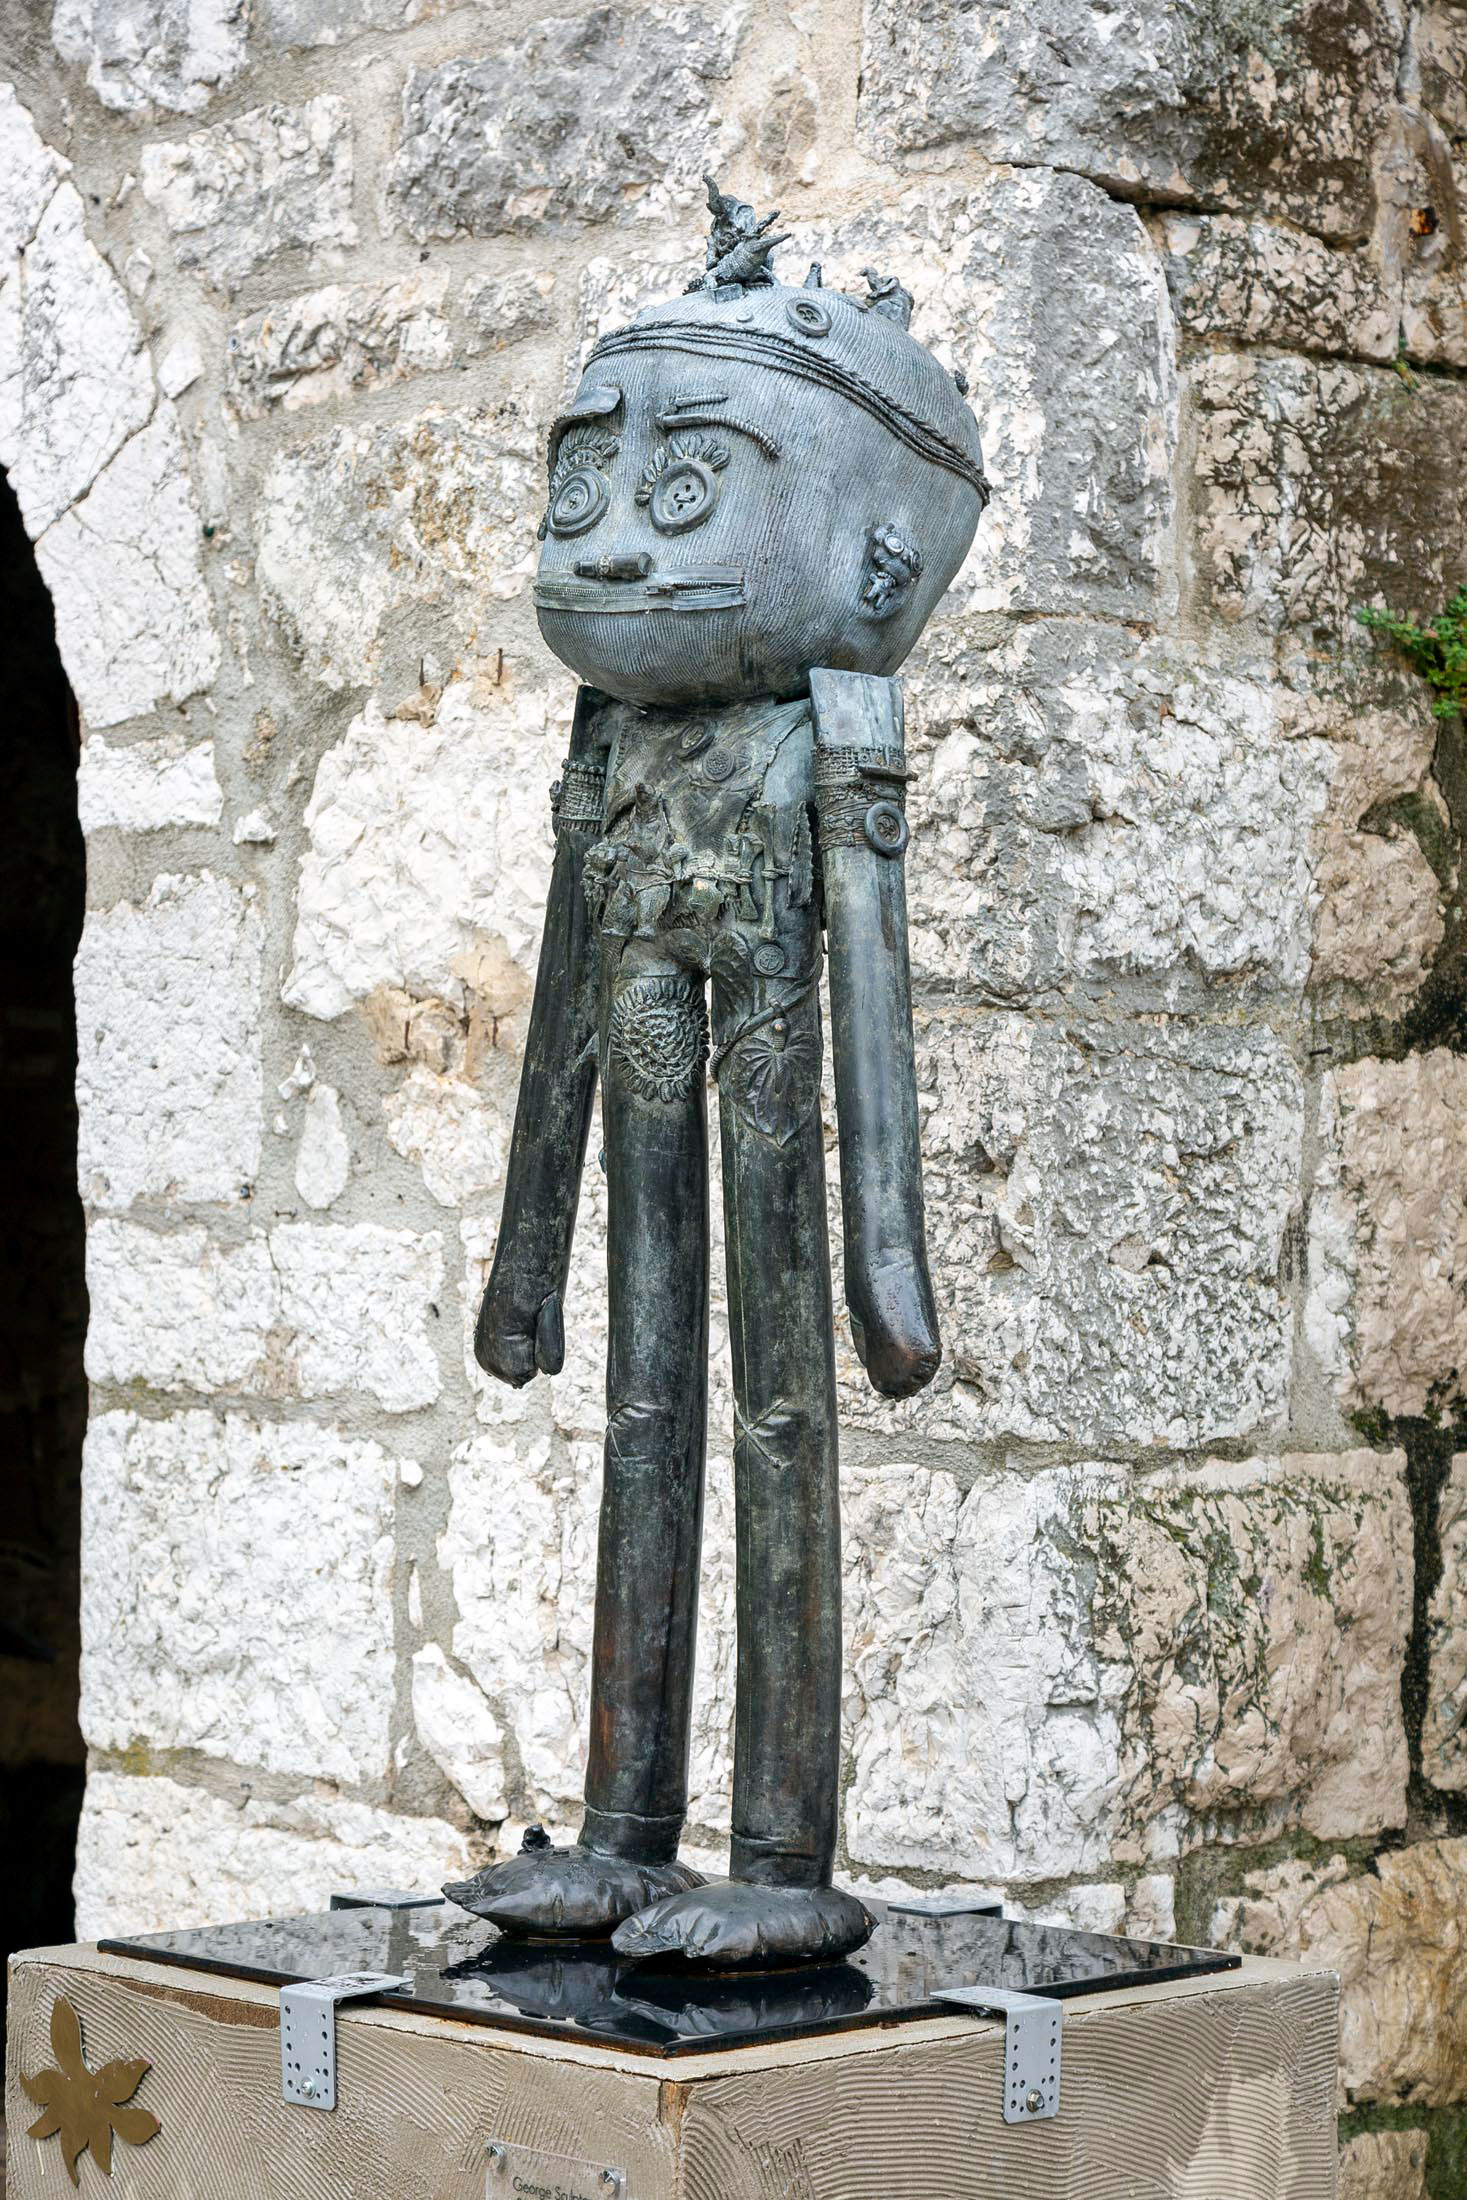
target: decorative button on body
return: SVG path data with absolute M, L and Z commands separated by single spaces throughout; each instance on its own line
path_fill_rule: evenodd
M 710 746 L 714 738 L 713 728 L 706 724 L 694 724 L 685 727 L 679 736 L 677 744 L 678 755 L 689 762 L 704 753 Z
M 702 767 L 703 778 L 712 783 L 720 784 L 732 776 L 736 768 L 735 761 L 726 751 L 714 749 L 704 756 Z
M 904 813 L 898 805 L 888 800 L 880 800 L 870 805 L 866 812 L 863 827 L 868 845 L 878 854 L 888 857 L 899 857 L 908 845 L 909 830 Z
M 786 308 L 787 319 L 800 333 L 817 338 L 827 334 L 831 326 L 831 315 L 828 307 L 811 297 L 803 295 L 788 302 Z

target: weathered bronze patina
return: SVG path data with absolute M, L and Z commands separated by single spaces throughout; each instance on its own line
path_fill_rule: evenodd
M 554 809 L 557 846 L 499 1239 L 475 1339 L 482 1366 L 516 1386 L 563 1364 L 563 1296 L 595 1083 L 600 1074 L 609 1204 L 610 1353 L 585 1818 L 574 1848 L 537 1843 L 447 1893 L 510 1932 L 615 1937 L 618 1949 L 729 1964 L 838 1957 L 872 1930 L 862 1903 L 829 1884 L 836 1837 L 841 1638 L 835 1377 L 820 1094 L 822 961 L 827 953 L 843 1208 L 845 1297 L 857 1351 L 879 1392 L 904 1397 L 932 1380 L 941 1352 L 924 1242 L 903 872 L 908 837 L 901 690 L 892 679 L 967 551 L 987 496 L 974 417 L 953 377 L 907 333 L 911 299 L 893 279 L 869 273 L 866 299 L 772 278 L 770 222 L 711 186 L 708 271 L 688 292 L 602 339 L 549 441 L 549 495 L 535 601 L 545 641 L 585 681 Z M 706 1078 L 718 1086 L 736 1422 L 738 1661 L 731 1880 L 709 1887 L 676 1859 L 685 1810 L 704 1463 L 709 1261 Z

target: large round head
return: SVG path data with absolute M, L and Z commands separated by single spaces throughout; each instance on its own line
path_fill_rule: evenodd
M 867 302 L 817 287 L 789 288 L 767 279 L 722 280 L 710 246 L 711 275 L 700 289 L 647 310 L 596 345 L 575 398 L 551 429 L 549 498 L 535 600 L 541 631 L 554 654 L 597 688 L 634 703 L 682 706 L 803 693 L 813 666 L 889 674 L 903 661 L 968 550 L 986 499 L 976 422 L 952 376 L 906 331 L 906 294 L 878 279 Z M 768 245 L 743 250 L 762 267 Z

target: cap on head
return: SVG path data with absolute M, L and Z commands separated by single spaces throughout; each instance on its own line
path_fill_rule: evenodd
M 593 683 L 632 701 L 681 704 L 803 692 L 813 665 L 888 673 L 906 656 L 967 551 L 988 496 L 976 422 L 956 378 L 908 333 L 912 299 L 896 280 L 868 270 L 864 300 L 821 287 L 818 267 L 798 290 L 775 281 L 770 265 L 777 214 L 762 218 L 708 181 L 712 221 L 705 272 L 682 297 L 649 307 L 595 345 L 575 400 L 551 430 L 551 497 L 535 604 L 548 645 Z

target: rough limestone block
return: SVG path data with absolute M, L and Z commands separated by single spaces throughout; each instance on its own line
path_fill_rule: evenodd
M 179 265 L 198 268 L 220 289 L 232 293 L 251 270 L 287 250 L 309 250 L 316 266 L 358 239 L 352 208 L 353 161 L 350 113 L 343 100 L 323 94 L 294 109 L 277 103 L 255 109 L 181 139 L 143 146 L 140 169 L 143 190 L 175 237 Z
M 243 1415 L 191 1411 L 163 1421 L 115 1411 L 92 1419 L 86 1438 L 83 1491 L 83 1733 L 93 1749 L 189 1749 L 269 1771 L 355 1782 L 387 1779 L 394 1697 L 391 1527 L 396 1464 L 378 1445 L 314 1423 L 260 1424 Z
M 1393 1062 L 1365 1059 L 1328 1075 L 1324 1086 L 1318 1171 L 1310 1205 L 1310 1266 L 1306 1331 L 1344 1406 L 1412 1416 L 1460 1399 L 1467 1362 L 1467 1210 L 1457 1165 L 1467 1090 L 1467 1063 L 1443 1048 Z
M 518 401 L 507 401 L 488 413 L 428 413 L 416 420 L 380 426 L 343 426 L 280 453 L 260 484 L 256 518 L 257 566 L 265 601 L 315 677 L 331 688 L 368 683 L 377 667 L 379 632 L 387 616 L 438 610 L 464 653 L 490 608 L 522 593 L 534 570 L 543 491 L 538 419 Z
M 502 1184 L 512 1123 L 512 1104 L 489 1105 L 474 1086 L 460 1078 L 439 1076 L 419 1064 L 383 1102 L 388 1140 L 396 1152 L 420 1166 L 426 1188 L 443 1206 L 461 1208 Z
M 1264 343 L 1296 351 L 1344 354 L 1389 362 L 1395 356 L 1399 338 L 1399 286 L 1375 251 L 1333 248 L 1313 235 L 1263 220 L 1186 213 L 1162 216 L 1157 227 L 1166 257 L 1166 273 L 1178 322 L 1189 335 L 1200 338 L 1230 337 L 1246 344 Z
M 1403 115 L 1404 156 L 1394 179 L 1404 219 L 1402 340 L 1408 357 L 1425 363 L 1460 368 L 1467 366 L 1467 266 L 1463 252 L 1463 211 L 1467 204 L 1467 21 L 1458 0 L 1437 0 L 1421 9 L 1414 28 L 1414 60 L 1420 76 L 1420 105 L 1407 107 Z
M 947 1357 L 932 1389 L 901 1405 L 878 1400 L 848 1350 L 838 1353 L 844 1420 L 894 1438 L 928 1437 L 1186 1448 L 1270 1429 L 1284 1411 L 1293 1321 L 1280 1269 L 1287 1223 L 1295 1210 L 1303 1124 L 1299 1074 L 1273 1035 L 1174 1022 L 1054 1025 L 1007 1013 L 918 1017 L 919 1093 L 927 1209 L 943 1221 L 929 1244 Z
M 1422 1737 L 1422 1771 L 1432 1786 L 1452 1792 L 1467 1790 L 1467 1454 L 1452 1459 L 1450 1475 L 1441 1492 L 1437 1525 L 1441 1555 L 1441 1574 L 1432 1596 L 1428 1620 L 1430 1661 Z
M 421 1235 L 369 1226 L 280 1225 L 270 1233 L 271 1260 L 279 1280 L 279 1320 L 296 1341 L 285 1349 L 293 1357 L 301 1396 L 326 1396 L 365 1388 L 389 1411 L 404 1411 L 433 1402 L 442 1386 L 431 1333 L 442 1282 L 441 1242 L 436 1232 Z
M 111 0 L 56 0 L 51 20 L 51 37 L 62 58 L 87 68 L 87 83 L 106 107 L 136 114 L 154 107 L 177 112 L 195 112 L 245 67 L 248 12 L 247 0 Z
M 449 1471 L 450 1515 L 438 1548 L 438 1564 L 452 1580 L 457 1611 L 452 1650 L 491 1705 L 503 1705 L 534 1812 L 552 1825 L 576 1814 L 583 1768 L 600 1472 L 599 1445 L 567 1443 L 536 1414 L 514 1425 L 458 1446 Z
M 1274 690 L 1281 723 L 1292 738 L 1317 737 L 1329 743 L 1331 785 L 1314 855 L 1313 884 L 1315 915 L 1310 990 L 1323 1012 L 1399 1014 L 1432 967 L 1445 932 L 1443 888 L 1430 858 L 1441 845 L 1444 806 L 1430 774 L 1440 729 L 1427 686 L 1386 652 L 1358 645 L 1343 657 L 1292 651 L 1283 667 L 1286 684 Z
M 35 538 L 89 489 L 107 462 L 150 419 L 155 399 L 152 368 L 124 289 L 86 234 L 82 197 L 65 181 L 50 199 L 25 250 L 19 321 L 18 408 L 2 454 L 29 533 Z
M 467 279 L 459 302 L 472 333 L 469 348 L 473 351 L 497 351 L 555 324 L 556 316 L 553 295 L 557 278 L 552 270 L 521 270 L 500 276 Z
M 1034 170 L 996 177 L 971 194 L 925 185 L 892 205 L 827 224 L 796 224 L 782 254 L 795 281 L 806 258 L 821 261 L 826 282 L 864 297 L 864 267 L 898 270 L 915 299 L 913 331 L 968 379 L 994 495 L 953 595 L 972 608 L 1136 616 L 1141 603 L 1164 609 L 1176 595 L 1171 467 L 1176 447 L 1176 385 L 1171 311 L 1156 256 L 1137 215 L 1079 177 Z
M 613 215 L 658 219 L 701 198 L 701 172 L 728 160 L 742 139 L 722 122 L 720 102 L 748 16 L 747 0 L 723 10 L 600 7 L 585 15 L 543 18 L 525 37 L 481 59 L 464 58 L 410 70 L 403 91 L 402 143 L 387 185 L 389 209 L 417 239 L 502 233 L 564 220 L 599 221 Z
M 94 729 L 122 723 L 167 698 L 179 703 L 213 683 L 221 653 L 200 565 L 201 522 L 173 406 L 161 400 L 150 423 L 123 445 L 82 499 L 53 523 L 36 545 L 36 561 L 55 605 L 57 644 L 84 721 Z
M 1446 202 L 1442 213 L 1431 207 L 1437 223 L 1424 238 L 1410 233 L 1410 256 L 1406 274 L 1401 326 L 1401 348 L 1412 362 L 1460 370 L 1467 366 L 1467 277 L 1461 247 L 1455 239 L 1467 201 L 1467 142 L 1449 159 L 1430 140 L 1431 171 L 1426 180 L 1432 196 Z
M 81 199 L 65 178 L 70 165 L 43 143 L 10 86 L 0 86 L 0 454 L 37 544 L 36 558 L 54 605 L 58 647 L 84 719 L 94 728 L 121 723 L 168 697 L 179 702 L 210 683 L 219 665 L 218 645 L 199 563 L 200 523 L 172 405 L 155 404 L 151 371 L 122 288 L 86 236 Z
M 1297 787 L 1312 804 L 1316 786 L 1312 763 L 1323 761 L 1328 790 L 1307 857 L 1307 901 L 1313 912 L 1313 949 L 1308 981 L 1316 1006 L 1326 1012 L 1398 1014 L 1431 970 L 1445 933 L 1445 892 L 1438 870 L 1447 810 L 1431 774 L 1440 731 L 1425 684 L 1388 654 L 1359 639 L 1343 656 L 1289 646 L 1277 676 L 1266 680 L 1267 705 L 1285 750 L 1274 826 L 1291 814 L 1286 793 Z M 1260 845 L 1256 859 L 1273 879 L 1269 901 L 1289 909 L 1288 875 L 1271 870 Z
M 296 1189 L 307 1205 L 319 1211 L 331 1206 L 347 1185 L 350 1168 L 350 1142 L 343 1123 L 340 1096 L 335 1087 L 319 1082 L 313 1084 L 304 1099 L 302 1126 L 295 1167 Z
M 667 301 L 689 280 L 688 267 L 696 269 L 702 257 L 706 230 L 700 228 L 697 214 L 690 210 L 680 223 L 644 237 L 639 233 L 626 240 L 627 249 L 591 257 L 586 263 L 577 286 L 573 332 L 567 351 L 564 385 L 567 394 L 573 391 L 591 350 L 604 334 L 628 324 L 644 306 Z M 814 227 L 803 231 L 791 224 L 791 243 L 782 247 L 775 264 L 794 266 L 801 262 Z
M 858 122 L 869 144 L 886 156 L 974 147 L 990 159 L 1076 170 L 1136 198 L 1205 200 L 1231 211 L 1268 212 L 1330 237 L 1367 236 L 1376 210 L 1371 155 L 1390 124 L 1404 21 L 1399 0 L 1305 0 L 1293 10 L 1251 8 L 1237 0 L 1202 0 L 1183 8 L 1168 0 L 1126 0 L 1112 9 L 1074 0 L 922 0 L 905 8 L 867 0 Z
M 367 30 L 392 30 L 406 27 L 427 16 L 441 12 L 446 0 L 255 0 L 261 35 L 279 48 L 311 48 L 347 42 Z
M 1198 606 L 1228 620 L 1249 619 L 1270 631 L 1292 626 L 1311 630 L 1336 651 L 1358 605 L 1377 602 L 1402 609 L 1441 602 L 1456 583 L 1461 542 L 1467 530 L 1467 475 L 1459 460 L 1467 438 L 1467 393 L 1446 381 L 1415 392 L 1398 376 L 1376 369 L 1290 358 L 1221 354 L 1194 362 L 1188 377 L 1195 440 L 1195 542 Z
M 110 743 L 94 736 L 83 744 L 77 772 L 78 815 L 85 834 L 108 828 L 136 834 L 179 826 L 209 826 L 218 824 L 224 803 L 215 767 L 215 747 L 212 737 L 197 741 L 187 734 L 169 734 L 129 744 Z
M 14 257 L 29 245 L 60 182 L 69 172 L 72 164 L 42 140 L 12 84 L 0 82 L 0 272 L 8 277 Z
M 452 346 L 443 310 L 448 278 L 445 270 L 423 269 L 395 282 L 328 286 L 268 306 L 237 325 L 228 338 L 225 383 L 230 404 L 241 418 L 250 419 L 342 398 L 449 363 Z
M 430 729 L 408 719 L 385 720 L 375 701 L 353 722 L 343 740 L 323 756 L 305 815 L 308 845 L 302 860 L 292 964 L 283 989 L 288 1004 L 330 1019 L 385 985 L 462 1001 L 476 947 L 495 939 L 527 970 L 533 966 L 552 848 L 547 788 L 563 757 L 572 697 L 569 681 L 548 692 L 487 689 L 477 702 L 472 681 L 451 686 Z
M 1261 1953 L 1293 1954 L 1339 1971 L 1342 1989 L 1340 2083 L 1341 2106 L 1367 2102 L 1404 2102 L 1431 2108 L 1460 2103 L 1467 2048 L 1467 1840 L 1447 1839 L 1381 1851 L 1370 1869 L 1353 1878 L 1342 1855 L 1319 1866 L 1293 1862 L 1248 1875 L 1244 1894 L 1222 1901 L 1212 1918 L 1212 1941 Z
M 76 1885 L 78 1932 L 96 1937 L 325 1909 L 332 1893 L 384 1884 L 428 1889 L 471 1868 L 472 1853 L 460 1832 L 441 1819 L 412 1817 L 333 1796 L 329 1790 L 286 1803 L 254 1798 L 243 1803 L 161 1776 L 141 1777 L 95 1768 L 89 1776 L 78 1838 Z
M 1371 652 L 1332 663 L 1251 664 L 1092 622 L 1038 622 L 1010 628 L 959 615 L 931 628 L 906 680 L 908 749 L 918 776 L 908 796 L 916 847 L 907 867 L 913 967 L 921 983 L 1000 1005 L 1043 1005 L 1068 992 L 1134 1008 L 1178 1008 L 1240 998 L 1240 984 L 1297 995 L 1306 981 L 1328 1010 L 1395 1012 L 1417 991 L 1444 937 L 1443 891 L 1410 818 L 1442 814 L 1429 778 L 1438 730 L 1426 689 Z
M 259 1013 L 263 923 L 250 893 L 206 872 L 195 876 L 166 875 L 154 881 L 145 902 L 89 912 L 76 962 L 80 1185 L 93 1209 L 121 1211 L 140 1198 L 233 1202 L 248 1196 L 260 1163 L 262 1108 Z
M 1328 800 L 1335 756 L 1325 740 L 1288 736 L 1275 677 L 1210 663 L 1191 647 L 1075 620 L 1008 627 L 997 641 L 972 619 L 937 624 L 907 685 L 908 748 L 917 776 L 908 801 L 916 847 L 907 865 L 913 970 L 919 982 L 998 1004 L 1038 1004 L 1077 987 L 1146 1007 L 1183 1007 L 1223 981 L 1247 979 L 1298 994 L 1308 973 L 1315 834 Z
M 980 1474 L 966 1494 L 948 1473 L 910 1465 L 845 1470 L 850 1777 L 845 1809 L 851 1859 L 868 1868 L 920 1867 L 983 1880 L 1068 1878 L 1118 1862 L 1166 1860 L 1201 1844 L 1263 1838 L 1295 1826 L 1332 1839 L 1403 1823 L 1407 1764 L 1398 1679 L 1411 1617 L 1411 1529 L 1399 1458 L 1368 1453 L 1179 1468 L 1143 1479 L 1105 1465 Z
M 88 1232 L 88 1278 L 92 1310 L 87 1346 L 87 1370 L 96 1382 L 143 1382 L 161 1391 L 244 1391 L 272 1401 L 368 1393 L 387 1412 L 405 1412 L 433 1402 L 442 1384 L 430 1326 L 442 1281 L 440 1238 L 366 1225 L 284 1224 L 235 1246 L 221 1245 L 193 1227 L 164 1234 L 117 1221 L 98 1220 Z
M 412 1709 L 418 1737 L 440 1769 L 478 1817 L 493 1824 L 503 1821 L 509 1813 L 502 1729 L 482 1691 L 451 1664 L 438 1644 L 429 1644 L 415 1654 L 412 1665 Z
M 86 1349 L 87 1371 L 94 1381 L 128 1383 L 142 1379 L 163 1390 L 235 1391 L 260 1385 L 266 1378 L 265 1355 L 277 1302 L 267 1242 L 259 1236 L 232 1248 L 212 1243 L 201 1227 L 160 1234 L 114 1219 L 96 1218 L 87 1231 L 87 1273 L 91 1308 Z M 278 1358 L 267 1374 L 278 1387 L 283 1379 Z
M 1341 2146 L 1339 2200 L 1429 2200 L 1426 2172 L 1429 2141 L 1425 2131 L 1363 2133 Z

